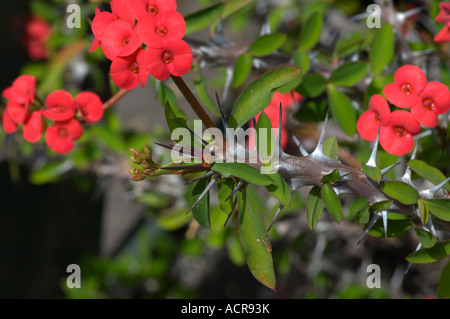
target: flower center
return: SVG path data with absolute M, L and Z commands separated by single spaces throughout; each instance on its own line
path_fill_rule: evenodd
M 155 5 L 150 4 L 148 5 L 147 5 L 146 9 L 148 13 L 154 16 L 156 16 L 158 14 L 159 10 L 157 6 Z
M 129 70 L 132 72 L 137 74 L 138 72 L 139 74 L 139 64 L 136 62 L 134 62 L 130 65 Z
M 58 105 L 57 107 L 56 105 L 56 112 L 58 113 L 62 113 L 66 112 L 66 106 L 62 105 Z
M 57 133 L 59 137 L 64 139 L 69 137 L 69 133 L 67 129 L 63 127 L 59 128 L 58 127 L 58 131 Z
M 172 52 L 171 51 L 165 50 L 162 54 L 162 61 L 167 64 L 169 64 L 173 62 L 174 58 L 174 56 Z
M 122 42 L 122 46 L 124 47 L 130 42 L 130 38 L 132 37 L 127 37 L 123 39 Z
M 422 102 L 425 109 L 428 110 L 434 110 L 435 108 L 435 104 L 432 98 L 424 98 Z
M 158 36 L 162 38 L 163 37 L 167 36 L 168 32 L 168 29 L 164 26 L 158 26 L 157 28 L 156 26 L 155 32 Z
M 407 83 L 406 83 L 402 85 L 401 85 L 400 89 L 403 94 L 408 95 L 412 94 L 413 92 L 413 90 L 411 84 Z
M 380 120 L 380 116 L 378 112 L 373 112 L 375 113 L 374 118 L 376 122 L 376 123 L 380 123 L 381 119 Z
M 402 127 L 395 127 L 394 130 L 394 132 L 397 136 L 402 137 L 406 135 L 407 134 L 407 130 Z

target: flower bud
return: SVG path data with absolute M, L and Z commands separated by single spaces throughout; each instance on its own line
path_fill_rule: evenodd
M 138 175 L 134 175 L 131 179 L 133 181 L 141 181 L 145 179 L 146 178 L 145 175 L 139 174 Z

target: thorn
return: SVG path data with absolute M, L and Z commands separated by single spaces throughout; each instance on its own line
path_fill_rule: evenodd
M 396 163 L 391 165 L 381 170 L 382 177 L 384 175 L 393 168 L 400 164 L 400 162 L 398 162 Z
M 300 151 L 303 157 L 304 156 L 308 156 L 309 154 L 306 150 L 302 145 L 301 143 L 293 133 L 291 130 L 288 130 L 288 131 L 292 137 L 293 140 L 296 144 Z
M 329 110 L 328 108 L 326 115 L 323 126 L 321 134 L 317 145 L 315 149 L 311 155 L 314 157 L 315 156 L 323 156 L 324 143 L 326 131 L 328 123 L 329 114 Z
M 221 116 L 222 123 L 224 128 L 225 131 L 228 127 L 225 117 L 224 113 L 223 108 L 220 102 L 217 91 L 215 91 L 216 99 Z
M 419 192 L 422 197 L 429 198 L 434 198 L 434 195 L 443 187 L 450 181 L 450 177 L 449 177 L 443 181 L 439 184 L 432 187 L 426 190 L 423 190 Z
M 200 141 L 201 141 L 204 146 L 208 146 L 206 145 L 210 144 L 205 141 L 193 131 L 189 128 L 186 128 Z
M 371 155 L 369 159 L 366 164 L 367 166 L 376 167 L 377 167 L 376 162 L 376 158 L 379 142 L 380 133 L 381 129 L 381 125 L 380 125 L 378 130 L 376 140 L 375 140 Z
M 203 175 L 199 177 L 189 181 L 184 184 L 187 185 L 197 181 L 208 177 L 214 174 L 214 171 L 210 171 L 208 172 Z
M 243 183 L 242 180 L 240 180 L 237 185 L 234 189 L 226 199 L 225 201 L 227 201 L 244 185 L 244 181 Z
M 401 178 L 402 181 L 412 185 L 411 174 L 411 170 L 409 166 L 407 166 L 405 172 Z M 414 147 L 413 152 L 410 159 L 411 160 L 415 159 L 418 149 L 420 139 L 418 139 Z
M 362 241 L 367 235 L 368 233 L 374 225 L 381 217 L 379 214 L 375 214 L 372 219 L 369 223 L 363 234 L 362 238 L 358 241 L 357 245 L 359 245 Z
M 186 216 L 189 212 L 193 211 L 192 210 L 205 195 L 214 185 L 218 180 L 217 176 L 214 176 L 209 183 L 205 188 L 204 190 L 196 201 L 192 206 L 186 213 Z
M 428 219 L 427 226 L 429 223 L 430 231 L 437 240 L 439 240 L 434 226 L 431 216 L 430 215 Z
M 387 226 L 388 220 L 387 215 L 387 211 L 381 211 L 382 215 L 384 230 L 385 238 L 387 238 Z
M 271 228 L 277 219 L 284 207 L 283 203 L 282 205 L 281 203 L 277 210 L 272 220 L 270 225 L 267 230 L 267 232 L 269 232 Z
M 266 18 L 264 24 L 263 24 L 260 32 L 260 36 L 266 35 L 271 33 L 271 31 L 270 22 L 268 18 Z
M 161 169 L 170 170 L 178 170 L 183 169 L 181 170 L 188 169 L 193 169 L 204 168 L 206 167 L 202 164 L 193 164 L 195 165 L 185 166 L 173 166 L 161 167 Z
M 223 227 L 226 227 L 227 224 L 231 217 L 231 216 L 235 209 L 236 208 L 237 200 L 235 200 L 233 204 L 233 206 L 231 211 L 228 215 L 224 223 Z

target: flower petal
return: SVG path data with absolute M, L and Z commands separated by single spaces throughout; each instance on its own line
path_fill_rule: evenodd
M 45 103 L 48 109 L 44 110 L 43 114 L 46 118 L 57 121 L 64 121 L 74 117 L 76 109 L 76 106 L 72 96 L 70 93 L 64 90 L 57 90 L 50 93 L 47 97 Z
M 17 124 L 12 121 L 7 111 L 5 110 L 2 117 L 2 122 L 3 130 L 8 134 L 14 133 L 17 129 Z
M 61 126 L 55 125 L 47 128 L 45 135 L 45 139 L 46 143 L 49 147 L 51 149 L 60 154 L 64 154 L 68 153 L 73 149 L 74 145 L 73 140 L 67 135 L 60 134 Z
M 27 120 L 24 124 L 23 129 L 23 135 L 25 139 L 26 140 L 31 143 L 35 143 L 39 141 L 41 137 L 43 130 L 43 125 L 42 112 L 40 111 L 34 111 Z
M 384 126 L 389 123 L 390 111 L 390 110 L 389 106 L 387 102 L 381 95 L 377 94 L 376 94 L 371 97 L 371 98 L 369 102 L 369 109 L 373 111 L 377 115 L 378 113 L 378 120 L 382 123 L 380 124 Z
M 104 112 L 103 108 L 103 104 L 101 100 L 97 94 L 90 92 L 81 92 L 76 96 L 75 101 L 77 108 L 83 117 L 85 121 L 89 124 L 99 121 L 102 117 Z

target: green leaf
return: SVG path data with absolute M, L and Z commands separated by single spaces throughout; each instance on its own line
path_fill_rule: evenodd
M 353 86 L 362 80 L 367 73 L 368 64 L 363 62 L 349 62 L 342 65 L 338 68 L 334 70 L 329 79 L 329 82 L 333 83 L 334 85 Z
M 423 199 L 419 199 L 417 202 L 418 208 L 422 223 L 425 225 L 427 223 L 429 216 L 429 210 L 427 206 L 425 204 Z
M 266 186 L 273 183 L 273 180 L 267 175 L 261 174 L 259 170 L 255 168 L 244 163 L 215 163 L 211 169 L 219 173 L 224 177 L 235 176 L 235 177 L 243 179 L 248 182 L 257 185 Z
M 282 67 L 276 68 L 265 73 L 249 85 L 239 96 L 235 103 L 228 122 L 228 126 L 235 129 L 240 127 L 270 104 L 273 91 L 295 79 L 300 76 L 301 70 L 300 68 L 293 66 Z
M 324 154 L 334 160 L 338 160 L 338 155 L 339 149 L 337 139 L 335 136 L 333 136 L 325 138 L 324 145 Z
M 302 29 L 300 35 L 298 49 L 304 51 L 311 49 L 317 42 L 319 40 L 322 28 L 323 16 L 318 12 L 314 12 L 308 19 L 305 25 Z
M 354 109 L 350 100 L 346 95 L 337 90 L 335 86 L 329 84 L 327 87 L 329 105 L 333 116 L 336 120 L 339 125 L 347 135 L 351 136 L 355 134 L 356 130 L 356 115 Z
M 392 198 L 395 199 L 404 204 L 409 205 L 415 204 L 419 198 L 418 192 L 410 185 L 406 183 L 397 181 L 381 181 L 380 186 L 381 190 L 387 195 Z
M 391 61 L 394 56 L 394 34 L 391 24 L 385 23 L 378 31 L 373 40 L 370 46 L 369 60 L 370 60 L 372 71 L 375 75 L 381 74 L 385 66 Z
M 265 56 L 270 54 L 274 51 L 278 49 L 283 45 L 286 40 L 286 35 L 281 33 L 274 33 L 270 34 L 264 35 L 254 41 L 249 47 L 249 52 L 254 56 L 260 57 L 261 56 Z
M 252 199 L 244 188 L 243 190 L 239 191 L 239 207 L 238 228 L 239 238 L 244 251 L 246 262 L 253 276 L 264 285 L 273 290 L 275 289 L 276 282 L 271 252 L 272 248 L 268 238 L 267 232 L 260 215 Z
M 265 163 L 272 157 L 273 152 L 275 149 L 275 136 L 272 128 L 271 121 L 264 111 L 260 115 L 256 127 L 256 147 L 259 155 L 263 157 L 262 161 Z M 265 147 L 267 149 L 262 149 L 261 147 Z
M 324 99 L 318 99 L 314 100 L 310 100 L 305 102 L 295 116 L 296 119 L 301 122 L 320 122 L 324 121 L 328 109 L 329 109 L 327 101 Z
M 328 211 L 333 218 L 339 224 L 342 218 L 342 206 L 340 201 L 337 195 L 333 189 L 329 184 L 324 184 L 321 189 L 321 196 L 324 203 Z
M 339 180 L 340 176 L 339 169 L 334 169 L 332 172 L 324 176 L 321 181 L 324 184 L 337 182 Z
M 285 181 L 280 174 L 277 173 L 269 175 L 270 177 L 274 182 L 274 183 L 267 186 L 266 187 L 270 194 L 276 198 L 285 206 L 286 206 L 290 205 L 291 201 L 291 192 L 288 185 L 287 185 Z
M 306 97 L 310 97 L 313 98 L 317 97 L 322 94 L 325 90 L 326 86 L 326 81 L 324 77 L 319 74 L 315 73 L 311 73 L 313 74 L 309 74 L 304 77 L 302 82 L 298 88 L 298 92 L 302 95 Z
M 438 298 L 443 299 L 449 299 L 450 297 L 450 260 L 443 269 L 440 278 L 438 286 L 437 291 Z
M 422 245 L 425 248 L 429 248 L 433 247 L 436 243 L 436 237 L 432 234 L 429 232 L 418 228 L 414 228 L 415 232 L 419 241 Z
M 310 68 L 311 62 L 308 55 L 304 52 L 298 50 L 294 50 L 293 52 L 293 56 L 294 64 L 299 67 L 302 68 L 302 72 L 303 74 L 307 74 Z
M 423 201 L 426 206 L 431 212 L 434 215 L 440 219 L 441 219 L 445 221 L 450 221 L 450 199 L 424 199 Z
M 394 220 L 390 219 L 388 213 L 388 225 L 386 233 L 387 237 L 398 237 L 402 235 L 411 228 L 411 223 L 407 220 Z M 383 223 L 380 218 L 374 225 L 368 234 L 375 237 L 385 237 L 385 232 Z
M 385 200 L 387 201 L 382 201 L 374 203 L 368 207 L 371 209 L 369 210 L 376 213 L 377 212 L 384 211 L 388 210 L 391 205 L 394 202 L 391 200 Z
M 314 186 L 310 191 L 308 196 L 307 199 L 306 205 L 307 209 L 307 216 L 308 224 L 311 229 L 314 229 L 321 217 L 323 213 L 324 205 L 321 199 L 321 192 L 320 187 L 316 186 Z
M 209 26 L 211 22 L 217 19 L 222 13 L 225 7 L 225 3 L 218 3 L 220 4 L 213 5 L 209 7 L 189 15 L 185 17 L 186 25 L 186 35 L 199 31 Z
M 210 228 L 211 224 L 209 204 L 210 195 L 208 191 L 192 210 L 193 216 L 198 223 L 202 226 L 206 228 Z M 191 205 L 195 203 L 195 202 L 200 196 L 208 184 L 210 180 L 209 178 L 205 178 L 198 181 L 194 187 L 192 191 L 191 201 Z
M 367 166 L 366 164 L 362 163 L 362 168 L 365 174 L 372 179 L 378 182 L 382 178 L 381 171 L 379 168 L 371 166 Z
M 174 109 L 169 101 L 167 101 L 165 105 L 165 114 L 166 120 L 171 134 L 175 129 L 180 128 L 186 128 L 188 127 L 185 118 L 180 116 L 176 114 Z M 181 138 L 179 138 L 175 141 L 180 142 Z
M 424 248 L 417 251 L 413 253 L 406 257 L 407 260 L 412 263 L 428 263 L 436 261 L 444 258 L 450 255 L 450 240 L 445 241 L 436 243 L 433 247 L 429 248 Z
M 231 177 L 226 179 L 222 179 L 219 183 L 219 189 L 218 196 L 220 208 L 223 212 L 227 214 L 231 213 L 233 206 L 232 208 L 233 199 L 230 199 L 227 201 L 225 201 L 231 193 L 235 187 L 236 186 L 234 181 Z
M 253 60 L 251 54 L 247 53 L 243 53 L 243 54 L 239 56 L 236 60 L 235 66 L 234 67 L 232 84 L 235 88 L 243 84 L 252 70 L 252 62 Z
M 60 161 L 47 163 L 41 167 L 33 170 L 30 175 L 30 182 L 38 185 L 55 182 L 61 177 L 61 175 L 67 172 L 73 168 L 73 162 L 69 160 L 62 160 Z
M 438 169 L 432 166 L 421 160 L 416 159 L 408 161 L 408 166 L 416 173 L 420 176 L 430 181 L 431 182 L 436 185 L 441 183 L 442 182 L 446 179 L 445 175 Z M 445 185 L 445 187 L 449 192 L 450 190 L 450 182 Z

